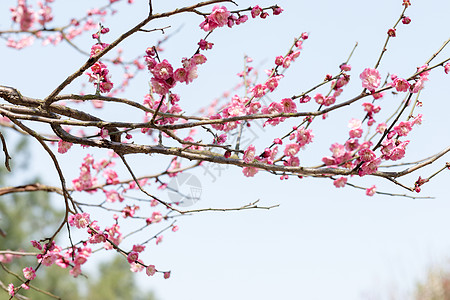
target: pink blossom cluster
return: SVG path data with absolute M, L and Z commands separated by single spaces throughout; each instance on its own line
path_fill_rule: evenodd
M 91 166 L 93 166 L 94 160 L 92 156 L 88 155 L 84 158 L 84 161 L 81 166 L 80 169 L 80 173 L 79 177 L 74 179 L 72 182 L 74 189 L 78 191 L 84 191 L 82 190 L 88 191 L 95 185 L 97 184 L 97 179 L 96 177 L 91 175 Z
M 75 226 L 78 228 L 85 228 L 91 223 L 90 220 L 90 215 L 87 213 L 80 213 L 73 215 L 69 215 L 68 220 L 69 225 L 71 226 Z
M 307 129 L 303 126 L 302 126 L 298 128 L 294 128 L 294 131 L 290 134 L 289 138 L 290 140 L 294 140 L 295 138 L 296 143 L 301 147 L 303 147 L 308 144 L 311 143 L 314 137 L 314 134 L 312 133 L 312 129 Z
M 37 255 L 38 262 L 39 262 L 46 266 L 50 266 L 55 264 L 62 268 L 71 267 L 70 274 L 75 277 L 81 274 L 81 265 L 85 263 L 90 256 L 92 252 L 91 248 L 85 247 L 71 247 L 62 254 L 62 248 L 56 245 L 54 241 L 50 243 L 45 244 L 42 246 L 40 242 L 32 241 L 32 245 L 37 249 L 42 251 L 42 253 Z M 29 276 L 30 278 L 35 277 L 35 273 L 31 269 L 24 270 L 25 277 Z
M 206 57 L 201 54 L 195 54 L 191 59 L 183 58 L 182 62 L 183 67 L 174 70 L 171 64 L 165 59 L 161 62 L 156 62 L 157 54 L 154 46 L 146 49 L 145 61 L 149 70 L 153 76 L 151 79 L 151 84 L 154 92 L 160 95 L 164 95 L 168 93 L 170 89 L 176 85 L 176 82 L 183 82 L 188 84 L 198 77 L 197 72 L 197 66 L 206 62 Z
M 248 20 L 248 15 L 234 14 L 227 10 L 226 6 L 215 5 L 212 10 L 211 14 L 205 17 L 205 20 L 198 26 L 202 29 L 207 32 L 226 25 L 231 28 L 235 25 L 240 25 Z M 282 13 L 283 9 L 279 6 L 275 6 L 264 9 L 257 5 L 251 8 L 251 14 L 252 18 L 261 17 L 259 18 L 265 19 L 270 14 L 266 11 L 271 8 L 273 15 L 278 15 Z
M 95 87 L 96 86 L 98 92 L 105 93 L 110 92 L 114 85 L 112 81 L 111 83 L 109 71 L 107 67 L 103 62 L 97 61 L 91 68 L 92 73 L 86 73 L 89 77 L 89 82 L 93 82 Z
M 58 153 L 64 154 L 65 153 L 71 148 L 73 144 L 72 143 L 61 140 L 59 140 L 58 145 Z
M 26 4 L 27 0 L 18 0 L 18 5 L 14 8 L 10 8 L 11 13 L 13 22 L 17 23 L 20 25 L 20 29 L 24 31 L 30 30 L 36 20 L 36 15 L 31 6 Z
M 381 77 L 378 70 L 376 69 L 371 68 L 367 68 L 360 74 L 360 78 L 362 81 L 362 86 L 367 89 L 371 92 L 374 92 L 376 88 L 378 88 L 381 82 Z
M 118 224 L 113 224 L 112 226 L 108 227 L 106 227 L 103 234 L 105 234 L 106 235 L 109 241 L 107 241 L 105 241 L 104 246 L 105 250 L 110 250 L 114 248 L 112 244 L 109 242 L 110 241 L 115 244 L 115 245 L 119 245 L 122 241 L 123 239 L 123 235 Z
M 135 205 L 129 206 L 131 205 L 126 205 L 122 210 L 122 216 L 123 218 L 132 217 L 134 216 L 136 211 L 140 209 L 140 207 Z
M 353 158 L 352 151 L 353 150 L 347 150 L 351 148 L 351 144 L 348 144 L 342 145 L 338 143 L 335 143 L 331 145 L 330 150 L 332 152 L 332 156 L 327 156 L 322 158 L 322 162 L 323 162 L 328 166 L 337 166 L 343 164 L 345 168 L 346 167 L 351 167 L 352 163 L 351 162 L 352 156 Z

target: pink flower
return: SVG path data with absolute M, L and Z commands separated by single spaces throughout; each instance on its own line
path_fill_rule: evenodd
M 127 257 L 127 261 L 130 263 L 137 261 L 139 256 L 139 253 L 135 251 L 131 251 L 128 255 Z
M 286 145 L 284 152 L 284 155 L 288 156 L 292 156 L 296 155 L 299 151 L 300 149 L 300 145 L 296 143 L 292 143 L 294 144 L 290 144 Z
M 40 243 L 35 240 L 32 240 L 31 242 L 33 247 L 37 249 L 42 250 L 42 247 Z
M 340 67 L 341 70 L 344 71 L 349 71 L 351 70 L 351 66 L 347 64 L 341 64 Z
M 407 121 L 405 122 L 400 122 L 399 125 L 398 125 L 394 127 L 394 131 L 400 136 L 404 136 L 408 135 L 408 133 L 412 130 L 412 126 L 411 122 Z
M 173 76 L 173 69 L 170 63 L 165 59 L 160 63 L 158 63 L 150 70 L 151 72 L 155 77 L 156 78 L 162 80 L 166 80 Z
M 252 18 L 256 18 L 258 16 L 262 13 L 262 9 L 257 5 L 253 7 L 251 11 Z
M 378 99 L 382 98 L 384 96 L 384 92 L 381 92 L 373 94 L 372 95 L 375 100 Z
M 404 79 L 398 78 L 398 77 L 393 81 L 392 86 L 394 86 L 398 92 L 406 92 L 409 90 L 410 86 L 409 82 Z
M 389 159 L 395 161 L 400 159 L 404 157 L 405 153 L 405 147 L 408 145 L 409 141 L 407 141 L 400 143 L 397 147 L 393 148 L 389 153 Z
M 179 227 L 180 226 L 176 225 L 172 227 L 172 231 L 174 232 L 178 231 Z
M 69 272 L 72 276 L 76 278 L 77 277 L 81 274 L 81 269 L 80 265 L 75 265 Z
M 295 113 L 296 111 L 296 105 L 291 98 L 285 98 L 281 100 L 281 104 L 283 107 L 285 113 Z
M 151 220 L 152 223 L 159 223 L 163 218 L 162 214 L 158 211 L 156 211 L 152 213 Z
M 337 189 L 338 188 L 345 187 L 345 186 L 347 182 L 347 178 L 345 177 L 341 177 L 333 181 L 333 183 Z
M 215 5 L 212 12 L 200 25 L 201 28 L 205 31 L 211 31 L 217 28 L 217 27 L 221 27 L 227 25 L 230 14 L 230 13 L 225 6 L 220 7 L 219 5 Z
M 292 57 L 290 56 L 286 56 L 283 60 L 283 65 L 282 63 L 283 68 L 289 68 L 289 67 L 291 63 Z
M 277 56 L 275 59 L 275 63 L 277 66 L 281 66 L 283 64 L 283 60 L 284 60 L 283 56 Z
M 156 245 L 160 244 L 162 242 L 163 236 L 164 235 L 161 235 L 157 237 L 156 240 Z
M 282 13 L 283 9 L 281 7 L 277 6 L 273 7 L 273 15 L 278 15 Z
M 225 6 L 220 7 L 219 5 L 215 5 L 213 8 L 212 12 L 208 17 L 210 20 L 214 22 L 220 27 L 227 25 L 228 21 L 228 17 L 230 16 L 230 13 Z
M 423 116 L 422 114 L 418 114 L 417 117 L 415 117 L 411 123 L 413 125 L 417 125 L 415 124 L 421 125 L 422 123 L 422 116 Z
M 377 125 L 376 132 L 377 132 L 381 134 L 383 134 L 386 129 L 387 129 L 387 127 L 386 123 L 382 122 L 384 123 L 380 123 Z
M 304 126 L 302 126 L 296 130 L 290 137 L 291 140 L 295 138 L 296 138 L 296 142 L 300 145 L 300 147 L 306 146 L 304 145 L 311 143 L 314 136 L 311 129 L 305 129 Z
M 244 176 L 249 177 L 253 177 L 257 172 L 258 174 L 259 169 L 258 168 L 250 167 L 245 167 L 244 166 L 243 171 Z
M 71 148 L 73 144 L 72 143 L 61 140 L 59 140 L 58 145 L 58 153 L 64 154 L 65 153 Z
M 402 23 L 405 24 L 410 24 L 411 20 L 409 17 L 405 16 L 402 18 Z
M 391 37 L 395 37 L 396 35 L 396 29 L 394 28 L 392 28 L 388 30 L 387 34 Z
M 359 176 L 369 175 L 372 174 L 377 171 L 379 164 L 380 166 L 381 160 L 380 158 L 376 158 L 376 159 L 366 162 L 361 165 L 361 169 L 359 171 Z
M 255 152 L 256 150 L 254 146 L 252 145 L 251 145 L 245 150 L 244 154 L 243 159 L 245 163 L 252 163 L 254 161 L 255 157 Z
M 104 191 L 106 196 L 106 201 L 112 203 L 116 202 L 117 201 L 121 202 L 124 201 L 124 197 L 121 195 L 115 190 L 111 190 L 107 191 Z
M 265 94 L 266 85 L 258 84 L 249 91 L 252 92 L 254 97 L 256 98 L 260 98 L 264 96 Z
M 317 93 L 314 97 L 314 98 L 318 104 L 323 104 L 323 103 L 325 99 L 325 98 L 321 93 Z
M 362 80 L 362 84 L 363 88 L 367 88 L 368 90 L 372 92 L 380 85 L 381 77 L 377 69 L 367 68 L 360 74 L 360 79 Z
M 103 171 L 103 175 L 106 179 L 106 183 L 109 184 L 117 184 L 121 181 L 119 181 L 117 173 L 113 170 L 111 169 L 107 169 Z
M 279 138 L 275 138 L 273 142 L 275 144 L 283 145 L 281 144 L 283 143 L 282 140 Z
M 31 267 L 27 267 L 23 269 L 23 273 L 25 278 L 28 280 L 32 280 L 36 278 L 36 275 L 34 269 Z
M 30 29 L 33 25 L 33 24 L 36 20 L 36 16 L 34 12 L 31 8 L 31 6 L 27 6 L 26 1 L 24 0 L 19 0 L 18 2 L 18 6 L 15 8 L 11 8 L 12 20 L 15 22 L 20 24 L 21 31 L 25 31 Z
M 374 160 L 376 157 L 376 155 L 371 149 L 367 148 L 366 148 L 359 151 L 358 154 L 363 162 L 366 162 Z
M 140 262 L 140 263 L 132 262 L 130 265 L 130 270 L 131 272 L 135 272 L 135 273 L 143 271 L 144 267 L 141 263 L 142 263 L 142 262 L 139 258 L 138 262 Z
M 376 186 L 374 185 L 371 187 L 366 189 L 366 195 L 369 196 L 373 196 L 376 192 Z
M 450 71 L 450 63 L 446 63 L 444 66 L 444 71 L 447 75 Z
M 87 226 L 90 222 L 90 215 L 87 213 L 79 213 L 75 215 L 69 215 L 68 220 L 69 225 L 71 226 L 75 226 L 78 228 L 86 228 Z
M 174 72 L 173 79 L 179 82 L 186 82 L 187 77 L 187 73 L 185 69 L 183 68 L 179 68 Z
M 8 286 L 7 290 L 10 296 L 15 296 L 15 291 L 14 286 L 11 282 Z
M 145 246 L 143 245 L 133 245 L 133 246 L 132 250 L 139 253 L 145 250 Z
M 156 78 L 152 78 L 151 80 L 151 84 L 153 88 L 154 92 L 160 95 L 164 95 L 164 94 L 168 93 L 169 89 L 175 86 L 176 81 L 173 80 L 173 85 L 167 83 L 169 82 L 162 80 L 160 80 Z
M 164 276 L 163 274 L 164 278 L 165 279 L 166 279 L 170 278 L 171 272 L 170 271 L 168 272 L 164 272 Z
M 424 82 L 428 80 L 424 75 L 423 77 L 421 76 L 419 80 L 416 81 L 412 90 L 412 93 L 417 93 L 424 88 Z
M 272 92 L 273 92 L 278 85 L 278 80 L 283 77 L 281 76 L 274 76 L 267 80 L 267 82 L 265 84 L 268 89 Z
M 149 265 L 146 269 L 146 273 L 148 276 L 152 276 L 156 273 L 156 269 L 154 265 Z
M 207 60 L 207 58 L 202 54 L 195 54 L 191 59 L 192 62 L 196 65 L 204 64 Z
M 293 156 L 289 156 L 287 160 L 284 163 L 285 166 L 293 166 L 295 167 L 300 165 L 300 162 L 298 157 Z

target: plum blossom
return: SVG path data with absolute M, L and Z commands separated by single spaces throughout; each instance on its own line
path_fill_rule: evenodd
M 12 18 L 13 22 L 21 24 L 20 25 L 20 29 L 23 31 L 29 30 L 33 25 L 36 20 L 36 15 L 29 5 L 27 5 L 26 0 L 18 0 L 18 7 L 9 9 L 11 10 Z
M 139 254 L 139 253 L 135 251 L 132 251 L 128 254 L 127 259 L 127 260 L 130 264 L 138 260 Z
M 299 151 L 300 149 L 300 145 L 296 143 L 294 143 L 286 145 L 284 152 L 284 155 L 288 156 L 292 156 L 296 155 Z
M 363 163 L 359 171 L 359 176 L 363 176 L 372 174 L 377 171 L 378 167 L 379 166 L 381 162 L 381 158 L 377 158 L 370 161 Z
M 341 177 L 333 181 L 333 183 L 337 189 L 338 188 L 345 187 L 345 186 L 347 182 L 347 178 L 345 177 Z
M 8 286 L 7 290 L 9 295 L 11 296 L 15 296 L 15 289 L 13 284 L 11 282 Z
M 212 13 L 208 16 L 205 19 L 199 26 L 205 31 L 211 31 L 217 28 L 218 27 L 222 27 L 226 25 L 228 25 L 228 19 L 231 13 L 227 10 L 227 8 L 223 6 L 221 8 L 219 5 L 215 5 L 212 10 Z
M 360 75 L 360 79 L 362 80 L 362 86 L 372 92 L 380 85 L 381 81 L 381 77 L 378 70 L 370 68 L 366 68 Z
M 28 280 L 32 280 L 36 278 L 35 270 L 31 267 L 27 267 L 23 269 L 23 273 L 25 278 Z
M 359 151 L 358 154 L 363 162 L 366 162 L 374 160 L 376 158 L 376 154 L 370 149 L 368 148 L 364 148 Z
M 252 145 L 251 145 L 245 150 L 244 154 L 243 159 L 245 163 L 252 163 L 254 161 L 255 157 L 255 152 L 256 150 L 254 146 Z
M 59 140 L 58 145 L 58 153 L 64 154 L 65 153 L 72 147 L 73 143 L 68 142 L 61 140 Z
M 258 174 L 259 169 L 254 167 L 245 167 L 244 166 L 243 171 L 244 176 L 249 177 L 253 177 L 257 172 Z
M 73 215 L 69 215 L 68 220 L 69 225 L 71 226 L 75 226 L 78 228 L 86 228 L 87 226 L 90 222 L 90 216 L 89 214 L 85 212 L 86 213 L 80 213 Z
M 265 84 L 258 84 L 249 91 L 252 93 L 253 93 L 253 97 L 258 98 L 260 98 L 264 96 L 266 92 L 265 93 L 266 88 L 267 88 Z
M 371 187 L 366 189 L 366 195 L 369 196 L 373 196 L 376 192 L 376 186 L 374 185 Z
M 400 78 L 396 77 L 398 78 L 395 78 L 391 85 L 396 88 L 397 91 L 400 92 L 406 92 L 409 90 L 410 86 L 409 82 L 407 80 Z
M 350 138 L 360 138 L 362 135 L 363 131 L 361 127 L 362 123 L 362 121 L 357 119 L 353 119 L 355 118 L 351 119 L 348 125 L 348 126 L 350 129 L 349 134 Z
M 148 265 L 146 269 L 146 273 L 148 276 L 152 276 L 156 273 L 156 269 L 154 265 L 150 265 L 149 266 Z
M 312 129 L 305 129 L 305 127 L 304 126 L 300 126 L 302 127 L 296 129 L 296 131 L 290 135 L 289 139 L 291 140 L 295 138 L 297 143 L 302 147 L 306 145 L 307 144 L 311 143 L 314 136 L 314 134 L 312 134 Z
M 403 121 L 398 124 L 398 125 L 394 127 L 394 131 L 400 136 L 404 136 L 408 135 L 408 134 L 412 129 L 412 123 L 409 121 Z
M 450 63 L 446 63 L 444 66 L 444 70 L 445 74 L 448 74 L 450 71 Z
M 295 113 L 296 111 L 296 105 L 291 98 L 285 98 L 281 100 L 281 104 L 283 107 L 285 113 Z

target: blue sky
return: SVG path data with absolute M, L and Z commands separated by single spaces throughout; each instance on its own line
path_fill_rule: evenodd
M 436 198 L 423 200 L 378 195 L 366 198 L 363 191 L 350 188 L 336 189 L 329 180 L 309 179 L 280 181 L 278 177 L 260 172 L 253 178 L 245 178 L 239 168 L 228 167 L 222 170 L 209 169 L 214 178 L 201 167 L 192 172 L 202 183 L 202 199 L 192 208 L 240 206 L 259 199 L 262 205 L 281 204 L 278 208 L 267 211 L 249 211 L 218 213 L 203 213 L 179 219 L 180 230 L 175 234 L 167 234 L 162 244 L 151 248 L 143 259 L 159 267 L 172 270 L 172 279 L 166 280 L 159 277 L 149 278 L 142 274 L 136 277 L 143 286 L 153 290 L 160 299 L 274 299 L 361 299 L 365 294 L 385 299 L 390 292 L 404 294 L 431 263 L 440 263 L 448 257 L 450 246 L 448 213 L 450 209 L 448 175 L 445 171 L 423 187 L 422 195 Z M 237 73 L 242 70 L 244 54 L 253 57 L 253 65 L 263 69 L 271 66 L 274 57 L 285 54 L 295 37 L 306 31 L 310 35 L 298 60 L 286 73 L 286 77 L 271 98 L 275 100 L 298 94 L 321 81 L 327 73 L 336 73 L 340 64 L 346 60 L 355 43 L 359 44 L 352 58 L 352 81 L 340 100 L 347 99 L 362 91 L 358 75 L 364 68 L 373 67 L 378 57 L 388 29 L 395 23 L 402 9 L 401 0 L 361 1 L 259 1 L 238 1 L 239 7 L 278 5 L 284 8 L 283 14 L 263 20 L 252 20 L 231 30 L 224 28 L 210 36 L 215 48 L 206 53 L 209 63 L 199 68 L 199 77 L 192 85 L 176 88 L 182 97 L 182 105 L 188 112 L 194 112 L 238 83 Z M 383 77 L 389 72 L 406 78 L 426 61 L 448 37 L 450 2 L 434 0 L 430 1 L 413 1 L 406 14 L 412 18 L 411 24 L 398 26 L 396 38 L 392 39 L 379 69 Z M 84 62 L 85 58 L 69 47 L 43 47 L 37 45 L 21 51 L 2 48 L 0 59 L 0 84 L 17 87 L 26 96 L 45 97 L 58 84 Z M 433 72 L 422 94 L 424 123 L 412 132 L 406 160 L 411 161 L 436 153 L 448 145 L 449 78 L 439 69 Z M 164 44 L 163 57 L 178 63 L 182 57 L 192 55 L 197 40 L 205 34 L 197 27 L 202 18 L 191 13 L 156 22 L 154 27 L 171 25 L 173 30 L 182 26 L 181 32 Z M 345 141 L 348 122 L 353 113 L 342 111 L 312 127 L 316 136 L 314 144 L 302 152 L 300 160 L 308 165 L 316 165 L 332 143 Z M 122 5 L 117 18 L 105 19 L 105 25 L 112 30 L 103 40 L 107 43 L 145 15 L 146 0 L 131 6 Z M 124 42 L 125 56 L 135 57 L 162 37 L 159 33 L 137 35 Z M 74 4 L 61 1 L 55 1 L 55 10 L 60 13 L 56 21 L 65 22 L 70 12 L 80 14 L 93 3 L 85 0 Z M 123 96 L 139 102 L 147 91 L 149 75 L 141 73 Z M 70 155 L 61 156 L 68 181 L 78 176 L 78 165 L 72 165 L 75 159 L 80 160 L 86 154 L 78 149 L 71 149 Z M 34 170 L 41 171 L 47 183 L 59 184 L 41 150 L 36 149 Z M 145 156 L 131 159 L 140 175 L 154 173 L 158 158 L 147 161 Z M 384 192 L 405 193 L 398 187 L 376 179 L 354 179 L 366 187 L 375 184 Z M 268 143 L 264 138 L 280 132 L 272 128 L 255 128 L 256 145 L 262 147 Z M 194 1 L 154 1 L 155 11 L 164 11 Z M 129 119 L 140 119 L 131 112 L 122 112 L 111 106 L 104 115 Z M 444 164 L 446 157 L 439 164 L 404 180 L 410 186 L 418 175 L 427 176 Z M 0 27 L 8 27 L 7 9 L 16 1 L 6 1 L 2 6 Z M 389 95 L 379 103 L 391 110 L 401 98 Z M 86 50 L 90 47 L 91 39 L 85 38 L 78 41 Z M 77 92 L 82 79 L 64 92 Z M 450 50 L 446 49 L 435 62 L 450 57 Z

